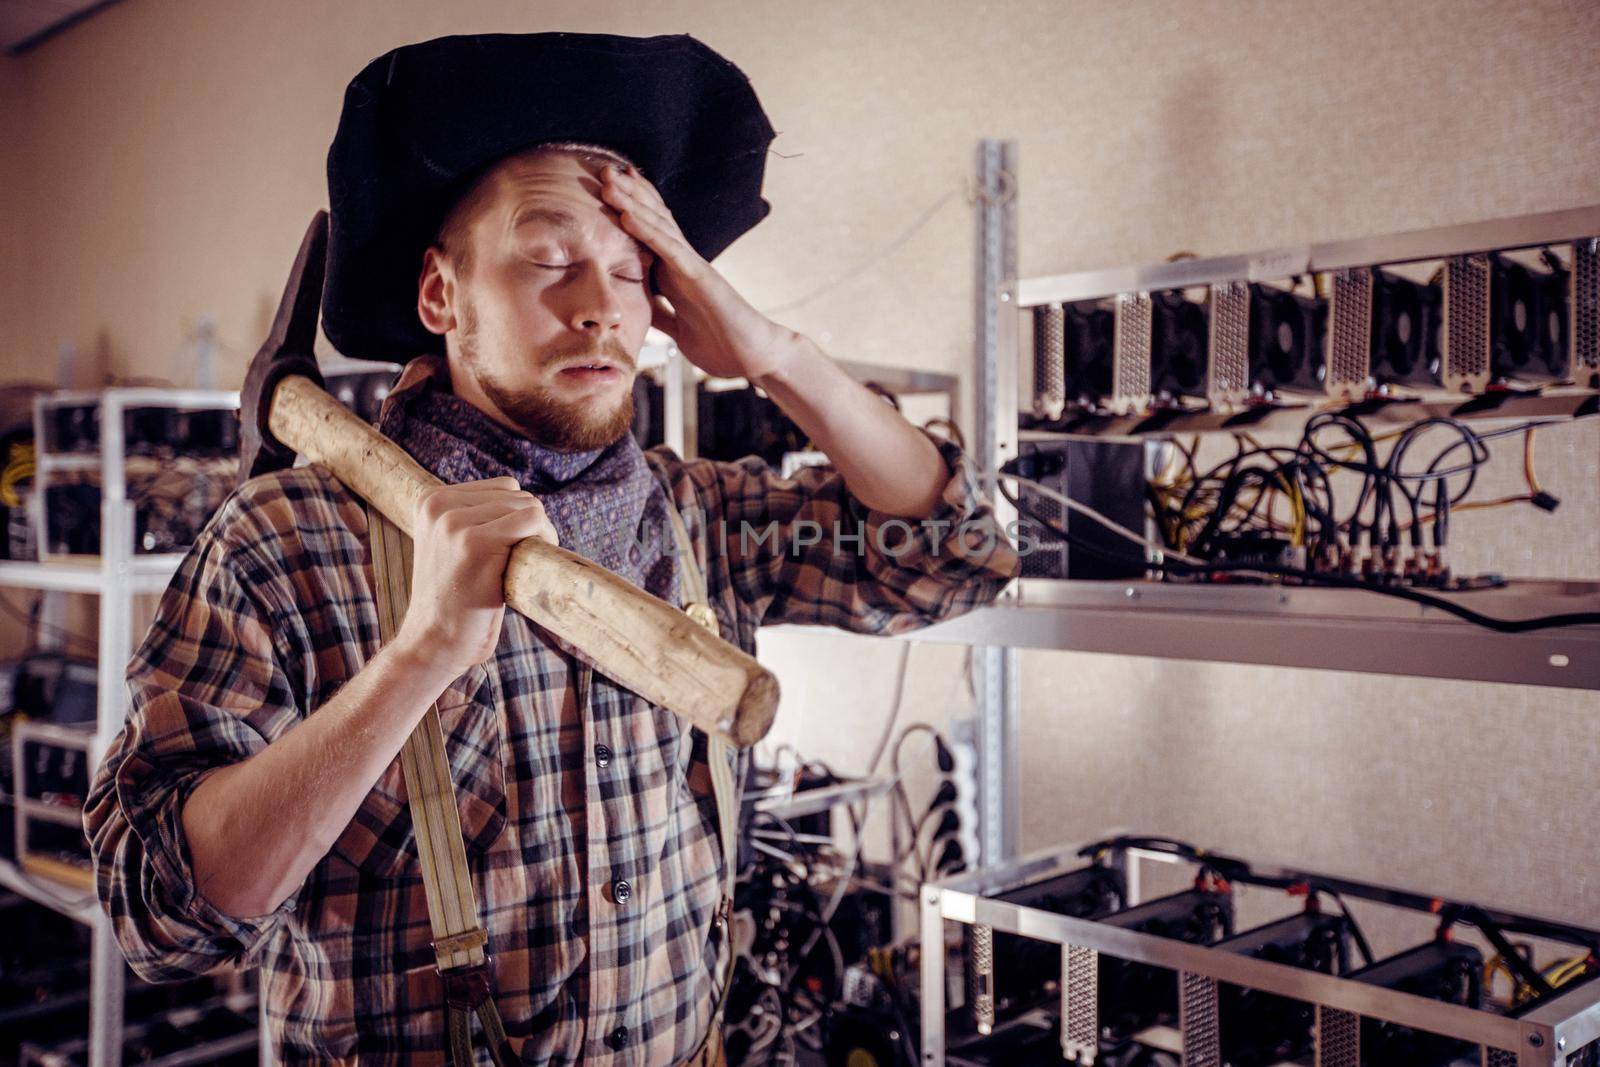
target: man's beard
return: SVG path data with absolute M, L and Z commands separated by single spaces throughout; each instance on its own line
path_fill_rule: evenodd
M 477 343 L 477 314 L 470 302 L 463 304 L 458 342 L 463 362 L 491 403 L 530 440 L 559 452 L 593 451 L 613 444 L 632 428 L 634 404 L 631 387 L 609 415 L 597 416 L 591 403 L 562 401 L 544 387 L 513 389 L 496 379 L 479 358 Z M 635 363 L 620 343 L 612 339 L 601 342 L 598 353 L 590 345 L 547 357 L 552 360 L 574 357 L 602 355 L 629 369 Z

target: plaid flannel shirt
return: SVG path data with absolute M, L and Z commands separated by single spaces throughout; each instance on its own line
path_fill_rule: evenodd
M 260 751 L 333 696 L 379 648 L 364 507 L 324 469 L 314 466 L 257 477 L 230 497 L 183 560 L 128 671 L 131 715 L 98 769 L 84 810 L 102 904 L 134 972 L 152 980 L 180 980 L 229 963 L 257 963 L 275 1052 L 281 1063 L 444 1063 L 442 996 L 399 760 L 377 782 L 332 850 L 274 913 L 249 919 L 226 915 L 197 892 L 179 815 L 206 773 Z M 714 807 L 691 766 L 705 751 L 678 719 L 556 649 L 524 617 L 509 611 L 491 662 L 455 681 L 439 703 L 502 1019 L 525 1064 L 670 1064 L 689 1056 L 708 1024 L 717 952 L 708 941 L 721 887 Z M 951 474 L 931 526 L 900 526 L 853 500 L 832 468 L 809 468 L 782 480 L 759 462 L 684 461 L 662 448 L 646 457 L 687 519 L 723 635 L 750 652 L 762 623 L 827 624 L 867 633 L 905 632 L 989 601 L 1017 570 L 1017 556 L 977 494 L 973 468 L 954 445 L 939 444 Z

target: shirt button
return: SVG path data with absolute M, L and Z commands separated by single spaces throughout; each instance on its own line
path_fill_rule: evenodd
M 619 905 L 626 904 L 631 897 L 631 887 L 628 881 L 619 878 L 613 885 L 613 899 L 615 903 Z
M 614 1050 L 619 1049 L 625 1044 L 628 1034 L 628 1027 L 620 1025 L 612 1030 L 607 1036 L 606 1041 L 607 1045 Z
M 597 766 L 603 769 L 609 765 L 612 757 L 612 751 L 606 744 L 597 744 L 594 750 L 594 756 Z

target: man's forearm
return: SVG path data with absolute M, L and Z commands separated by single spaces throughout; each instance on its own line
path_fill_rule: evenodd
M 774 369 L 753 382 L 762 388 L 829 458 L 854 496 L 873 509 L 908 518 L 923 518 L 932 513 L 950 474 L 933 443 L 875 394 L 851 378 L 810 339 L 795 332 L 775 361 Z
M 294 892 L 333 845 L 371 789 L 400 750 L 424 712 L 452 680 L 422 656 L 399 644 L 385 647 L 328 702 L 254 756 L 209 774 L 191 795 L 180 818 L 191 855 L 197 888 L 208 902 L 225 913 L 245 919 L 270 913 Z

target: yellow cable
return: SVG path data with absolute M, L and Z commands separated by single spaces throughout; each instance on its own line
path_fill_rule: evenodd
M 1537 495 L 1543 491 L 1536 476 L 1534 460 L 1535 427 L 1529 426 L 1525 434 L 1524 451 L 1524 471 L 1530 495 Z
M 32 478 L 35 472 L 35 450 L 32 444 L 12 443 L 6 467 L 0 473 L 0 502 L 9 507 L 19 507 L 23 504 L 21 498 L 16 492 L 15 486 L 22 481 Z
M 1460 512 L 1496 508 L 1512 504 L 1530 502 L 1531 495 L 1524 494 L 1500 498 L 1493 500 L 1469 502 L 1452 505 L 1450 511 L 1452 515 Z M 1420 517 L 1417 524 L 1426 524 L 1436 521 L 1437 513 L 1431 512 Z M 1410 529 L 1413 524 L 1408 521 L 1399 526 L 1402 531 Z
M 1560 962 L 1547 969 L 1544 975 L 1552 987 L 1558 987 L 1567 983 L 1581 975 L 1587 970 L 1588 962 L 1588 956 L 1581 956 Z

